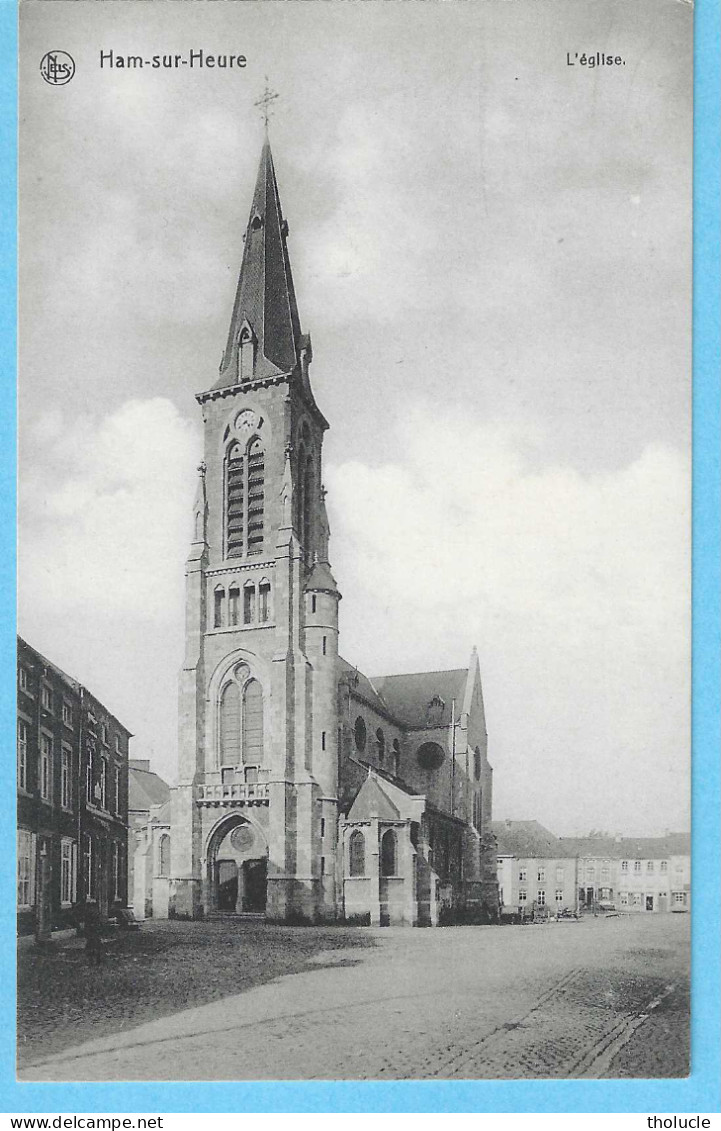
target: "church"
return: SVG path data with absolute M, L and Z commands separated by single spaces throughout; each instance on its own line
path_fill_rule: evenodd
M 323 437 L 328 424 L 314 398 L 310 378 L 312 340 L 301 328 L 288 253 L 288 226 L 283 216 L 270 146 L 266 136 L 244 240 L 244 250 L 225 349 L 216 381 L 197 397 L 204 421 L 204 448 L 192 518 L 192 542 L 186 566 L 185 653 L 180 679 L 178 783 L 167 802 L 153 809 L 137 840 L 133 902 L 137 916 L 200 918 L 216 913 L 263 914 L 269 920 L 294 923 L 341 921 L 360 924 L 421 926 L 494 917 L 498 907 L 495 846 L 491 830 L 492 780 L 479 667 L 475 648 L 466 665 L 454 670 L 368 677 L 340 656 L 338 622 L 340 593 L 331 569 L 322 464 Z

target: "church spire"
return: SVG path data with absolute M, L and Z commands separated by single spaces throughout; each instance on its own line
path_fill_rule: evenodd
M 270 144 L 265 137 L 247 229 L 242 262 L 226 348 L 221 362 L 220 376 L 213 388 L 223 388 L 248 379 L 261 379 L 292 371 L 298 363 L 301 343 L 301 332 L 286 242 L 288 227 L 282 215 Z

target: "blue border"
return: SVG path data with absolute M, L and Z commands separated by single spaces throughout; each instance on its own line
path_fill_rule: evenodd
M 721 1110 L 719 1083 L 721 1001 L 719 993 L 719 952 L 721 892 L 719 826 L 720 663 L 719 474 L 719 278 L 719 55 L 719 0 L 699 0 L 695 13 L 694 362 L 694 498 L 693 843 L 694 861 L 692 1075 L 683 1081 L 535 1081 L 213 1084 L 17 1084 L 14 1079 L 14 979 L 7 970 L 0 989 L 5 1024 L 0 1042 L 0 1109 L 5 1112 L 356 1112 L 716 1112 Z M 0 140 L 3 176 L 0 180 L 0 280 L 4 301 L 0 313 L 0 353 L 5 393 L 0 405 L 0 520 L 5 552 L 0 558 L 0 600 L 8 618 L 0 620 L 0 668 L 7 677 L 0 686 L 0 721 L 5 741 L 0 777 L 8 804 L 0 835 L 5 865 L 0 874 L 0 922 L 8 956 L 14 946 L 14 878 L 9 863 L 14 857 L 14 800 L 15 662 L 15 541 L 16 195 L 17 10 L 13 0 L 0 0 Z

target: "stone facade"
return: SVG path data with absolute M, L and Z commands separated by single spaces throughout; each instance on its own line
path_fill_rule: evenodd
M 196 918 L 214 912 L 264 912 L 269 919 L 316 921 L 361 917 L 372 922 L 436 922 L 442 907 L 496 910 L 497 900 L 493 846 L 485 831 L 491 816 L 492 784 L 478 662 L 475 650 L 467 669 L 368 679 L 338 656 L 338 591 L 329 563 L 329 531 L 322 482 L 322 443 L 327 424 L 314 399 L 308 375 L 313 351 L 309 336 L 301 332 L 272 157 L 265 143 L 244 241 L 244 253 L 226 348 L 216 381 L 198 397 L 204 420 L 204 455 L 193 512 L 193 539 L 186 567 L 186 650 L 180 680 L 179 775 L 170 801 L 170 870 L 166 908 L 171 916 Z M 351 874 L 350 841 L 361 828 L 364 844 L 355 839 Z

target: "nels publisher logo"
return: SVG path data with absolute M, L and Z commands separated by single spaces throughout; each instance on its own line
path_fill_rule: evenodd
M 75 71 L 75 64 L 71 55 L 63 51 L 48 51 L 40 62 L 40 73 L 45 82 L 51 85 L 65 85 L 73 78 Z

